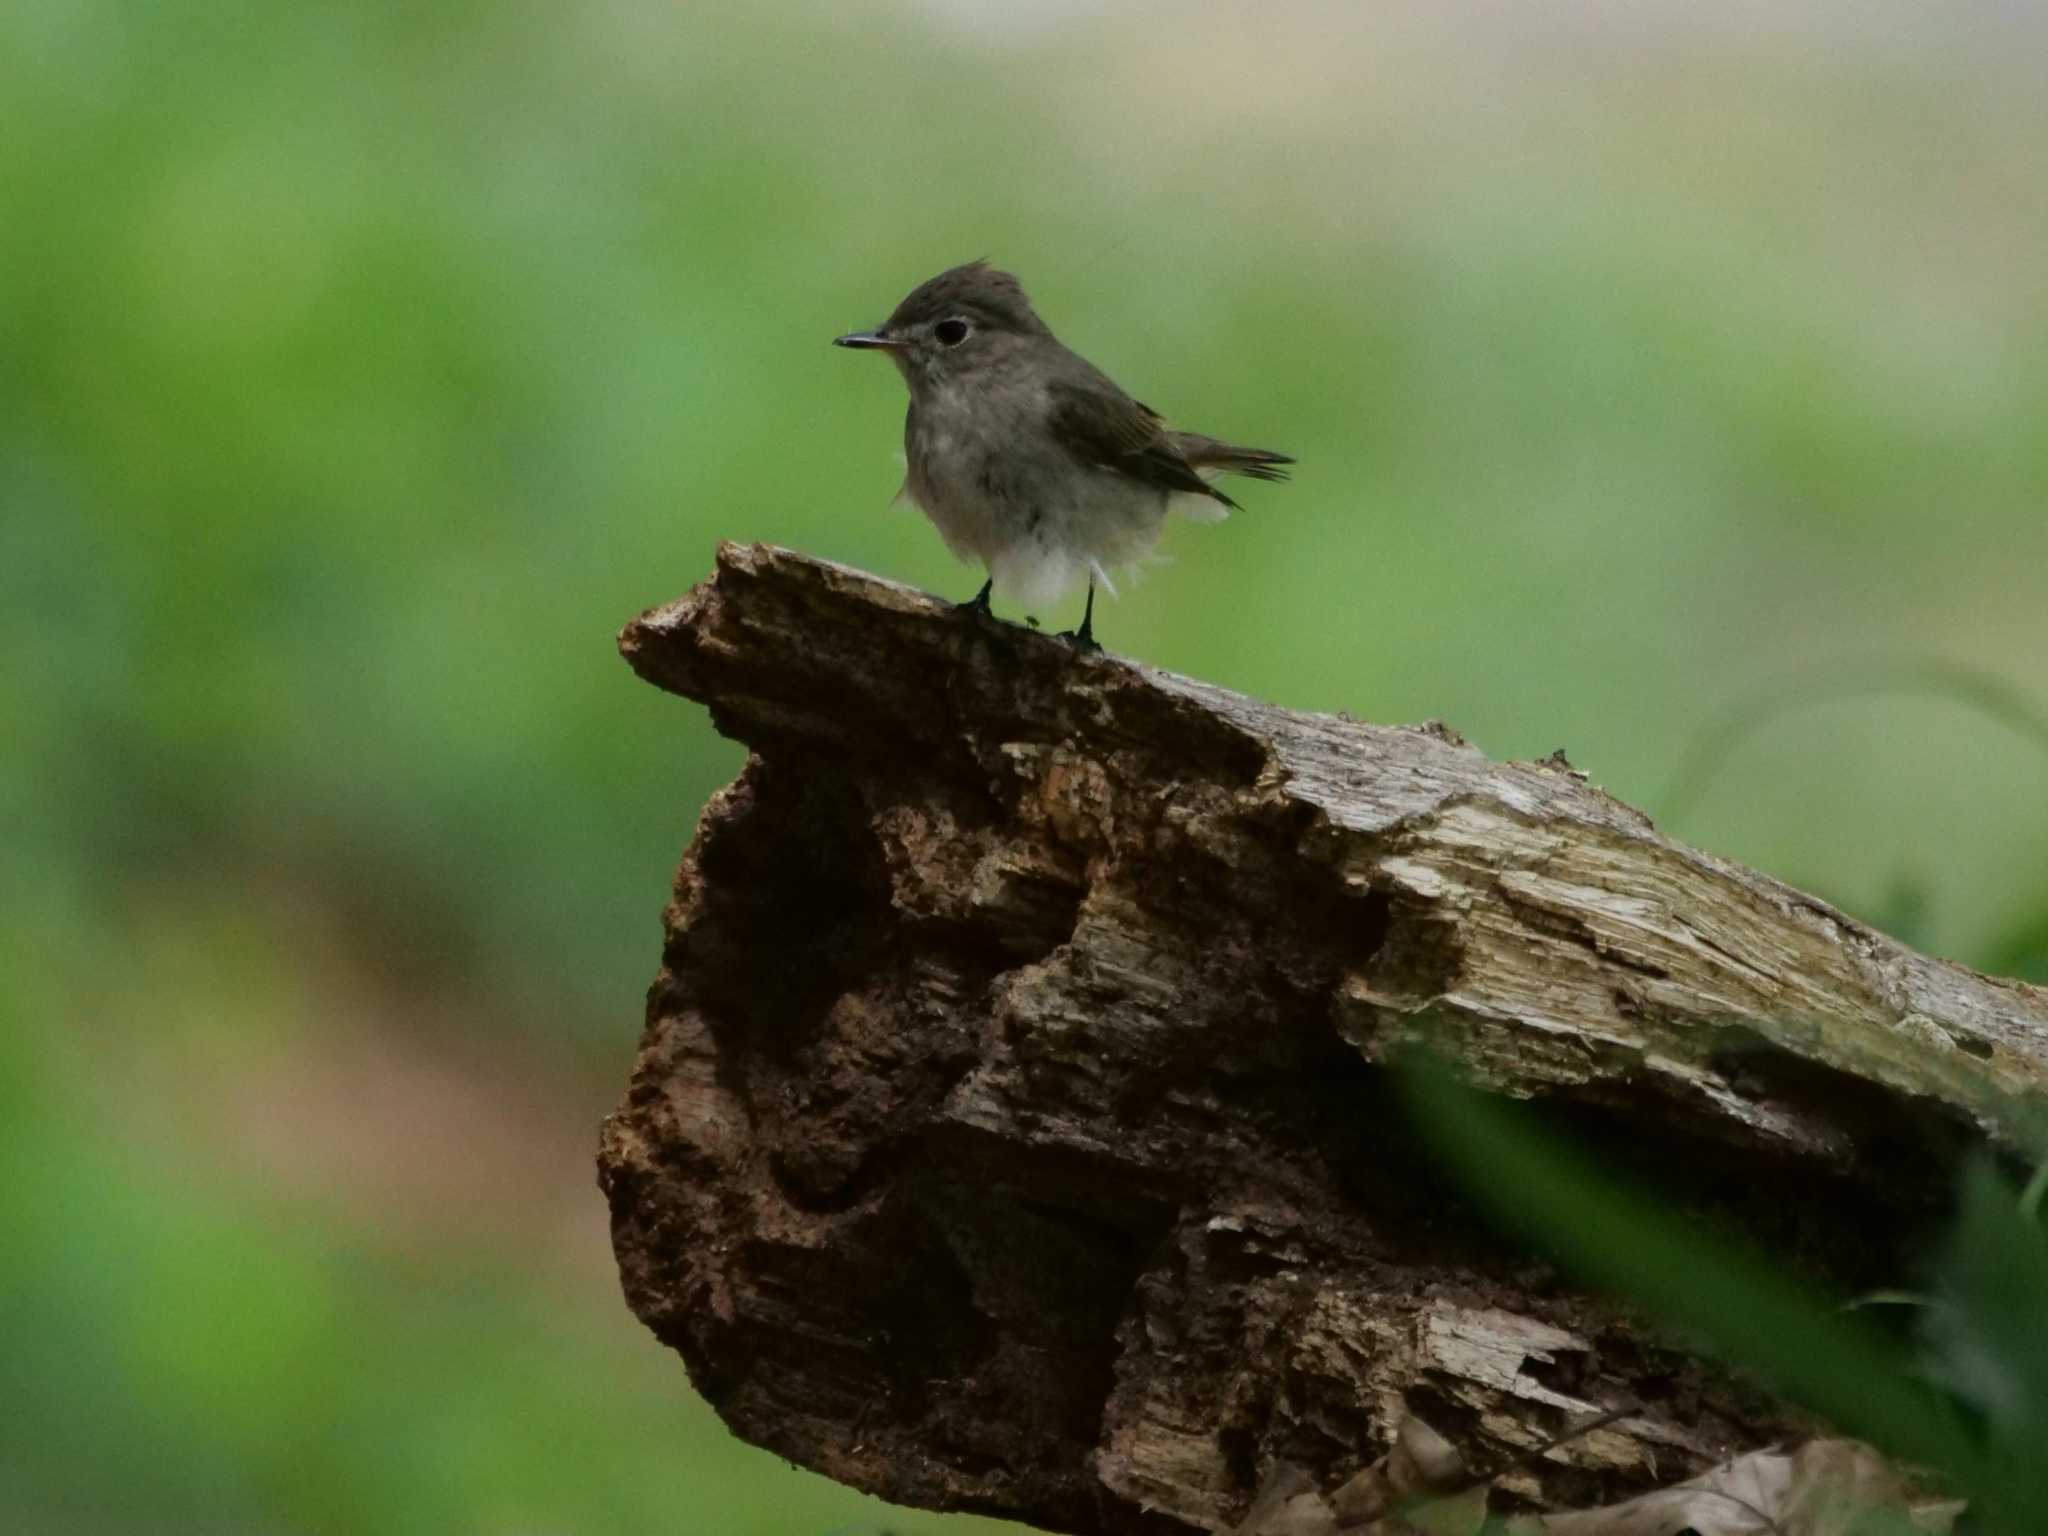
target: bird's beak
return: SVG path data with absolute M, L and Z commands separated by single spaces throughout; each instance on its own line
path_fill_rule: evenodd
M 877 332 L 857 332 L 840 336 L 834 339 L 834 345 L 845 347 L 863 349 L 891 349 L 900 346 L 901 342 Z

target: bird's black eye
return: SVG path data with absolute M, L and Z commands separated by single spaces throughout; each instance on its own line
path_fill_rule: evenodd
M 950 318 L 936 323 L 933 332 L 935 339 L 942 345 L 950 348 L 961 344 L 969 335 L 969 326 L 965 320 L 957 318 Z

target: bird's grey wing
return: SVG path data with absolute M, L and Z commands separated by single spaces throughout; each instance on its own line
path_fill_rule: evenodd
M 1081 462 L 1120 473 L 1165 492 L 1181 492 L 1209 496 L 1232 507 L 1236 504 L 1214 488 L 1191 467 L 1157 414 L 1111 385 L 1063 381 L 1050 386 L 1049 431 L 1068 453 Z

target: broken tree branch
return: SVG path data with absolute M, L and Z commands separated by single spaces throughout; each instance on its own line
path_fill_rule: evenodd
M 1695 1474 L 1799 1422 L 1551 1274 L 1478 1223 L 1412 1140 L 1383 1068 L 1404 1044 L 1423 1041 L 1487 1089 L 1539 1101 L 1620 1161 L 1842 1284 L 1892 1283 L 1960 1148 L 2013 1139 L 2048 1091 L 2048 994 L 1916 954 L 1806 894 L 1673 841 L 1561 762 L 1495 764 L 1443 727 L 1387 728 L 1292 711 L 965 614 L 923 594 L 779 549 L 723 546 L 711 581 L 627 626 L 620 648 L 643 678 L 698 701 L 753 754 L 739 779 L 712 798 L 679 871 L 638 1065 L 600 1153 L 626 1296 L 738 1434 L 852 1484 L 904 1502 L 985 1510 L 1076 1533 L 1228 1530 L 1275 1458 L 1301 1463 L 1329 1486 L 1386 1451 L 1406 1414 L 1419 1413 L 1477 1466 L 1517 1461 L 1503 1488 L 1539 1507 L 1598 1503 Z M 1629 1413 L 1529 1461 L 1516 1460 L 1580 1419 L 1628 1403 Z

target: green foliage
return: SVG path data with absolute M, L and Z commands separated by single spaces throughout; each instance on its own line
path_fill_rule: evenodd
M 2048 1228 L 2041 1223 L 2041 1190 L 2048 1185 L 2048 1164 L 2044 1164 L 2022 1197 L 1988 1162 L 1973 1166 L 1964 1182 L 1957 1223 L 1936 1271 L 1938 1291 L 1921 1317 L 1922 1371 L 1975 1415 L 1980 1428 L 1976 1443 L 1963 1459 L 1943 1463 L 1977 1499 L 1984 1532 L 2019 1535 L 2048 1528 L 2048 1324 Z
M 1459 1087 L 1440 1069 L 1417 1060 L 1403 1072 L 1417 1124 L 1488 1216 L 1546 1252 L 1583 1280 L 1638 1305 L 1657 1321 L 1901 1462 L 1937 1470 L 1971 1501 L 1975 1529 L 1987 1536 L 2025 1536 L 2048 1527 L 2048 1483 L 2040 1474 L 2048 1448 L 2048 1231 L 2040 1222 L 2040 1178 L 2023 1198 L 1993 1168 L 1977 1163 L 1964 1179 L 1953 1233 L 1932 1269 L 1936 1288 L 1931 1297 L 1894 1297 L 1922 1310 L 1917 1347 L 1902 1347 L 1866 1325 L 1861 1314 L 1831 1306 L 1737 1237 L 1673 1210 L 1669 1202 L 1622 1182 L 1534 1123 L 1528 1113 Z

